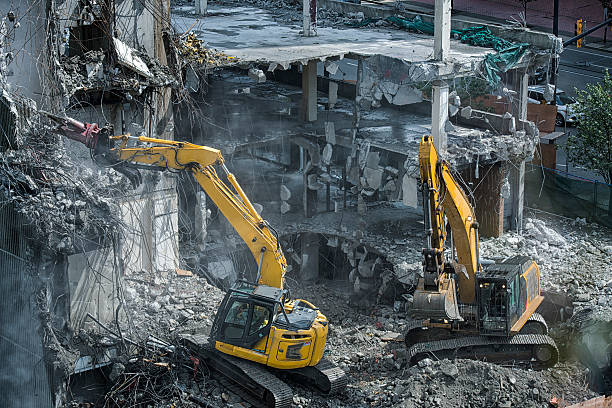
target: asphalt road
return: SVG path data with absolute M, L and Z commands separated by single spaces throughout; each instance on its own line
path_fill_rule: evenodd
M 580 89 L 584 89 L 587 84 L 602 81 L 606 67 L 612 75 L 612 52 L 589 49 L 584 47 L 577 49 L 574 44 L 565 49 L 561 55 L 559 70 L 558 87 L 563 90 L 569 95 L 575 95 L 575 88 Z

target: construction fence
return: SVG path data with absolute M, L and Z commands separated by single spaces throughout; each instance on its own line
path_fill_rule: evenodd
M 611 206 L 612 186 L 603 182 L 574 175 L 568 173 L 531 164 L 527 164 L 525 174 L 525 206 L 571 218 L 584 218 L 589 222 L 594 222 L 612 228 L 612 210 Z

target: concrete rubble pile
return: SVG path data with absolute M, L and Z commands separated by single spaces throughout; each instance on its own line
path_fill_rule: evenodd
M 446 407 L 546 407 L 552 397 L 562 398 L 570 404 L 596 396 L 585 385 L 588 380 L 588 372 L 575 363 L 560 363 L 553 369 L 534 371 L 527 368 L 502 367 L 492 364 L 467 360 L 443 361 L 425 360 L 413 368 L 406 365 L 406 351 L 402 334 L 409 320 L 403 311 L 399 313 L 389 306 L 379 305 L 363 313 L 349 306 L 349 291 L 342 285 L 333 287 L 322 284 L 292 284 L 291 289 L 294 297 L 308 299 L 325 311 L 330 321 L 330 332 L 326 356 L 349 374 L 350 380 L 346 393 L 330 398 L 319 395 L 291 381 L 295 407 L 412 407 L 423 406 Z M 180 348 L 177 338 L 185 334 L 208 334 L 215 311 L 222 299 L 224 293 L 199 276 L 181 276 L 171 273 L 160 276 L 133 273 L 126 279 L 124 291 L 130 318 L 129 330 L 124 330 L 124 335 L 145 344 L 152 344 L 151 334 L 165 341 L 173 353 L 164 353 L 165 357 L 146 357 L 150 363 L 147 367 L 141 358 L 118 362 L 116 384 L 124 384 L 134 376 L 135 367 L 165 391 L 154 402 L 159 403 L 181 403 L 188 407 L 194 406 L 196 399 L 219 407 L 249 407 L 248 403 L 219 384 L 204 363 Z
M 595 304 L 612 307 L 612 238 L 609 230 L 596 224 L 587 224 L 582 218 L 572 221 L 559 218 L 526 218 L 522 236 L 510 231 L 499 238 L 481 240 L 481 255 L 486 258 L 501 258 L 521 254 L 529 255 L 538 263 L 542 276 L 542 289 L 554 292 L 566 292 L 577 305 Z
M 117 210 L 110 199 L 112 191 L 121 191 L 129 184 L 123 176 L 111 169 L 94 171 L 75 164 L 71 156 L 64 147 L 63 141 L 42 124 L 42 118 L 30 111 L 26 124 L 17 129 L 17 149 L 8 149 L 0 154 L 0 187 L 4 201 L 12 204 L 17 212 L 24 215 L 39 243 L 45 248 L 55 252 L 69 253 L 82 245 L 81 239 L 88 237 L 105 236 L 115 228 Z M 12 113 L 18 115 L 16 108 Z
M 150 87 L 172 86 L 176 84 L 176 77 L 171 73 L 169 68 L 161 63 L 156 59 L 150 57 L 145 53 L 129 48 L 129 59 L 111 70 L 108 66 L 110 61 L 105 61 L 105 50 L 88 51 L 82 55 L 77 55 L 69 57 L 62 56 L 56 67 L 56 74 L 60 82 L 66 99 L 80 91 L 88 91 L 112 87 L 131 91 L 138 95 L 142 93 L 145 88 Z

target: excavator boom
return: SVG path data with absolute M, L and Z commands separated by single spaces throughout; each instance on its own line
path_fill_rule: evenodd
M 119 142 L 121 146 L 110 149 L 111 154 L 120 162 L 136 163 L 169 169 L 189 171 L 219 209 L 230 222 L 249 248 L 258 265 L 258 274 L 257 283 L 282 289 L 284 284 L 284 276 L 286 272 L 286 261 L 273 230 L 257 212 L 232 173 L 226 167 L 220 150 L 190 143 L 143 137 L 133 137 L 122 135 L 109 137 L 113 141 Z M 213 165 L 220 166 L 225 173 L 231 187 L 220 178 Z M 152 147 L 126 147 L 130 140 L 140 143 L 150 143 Z

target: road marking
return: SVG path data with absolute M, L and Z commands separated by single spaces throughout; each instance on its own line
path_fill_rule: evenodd
M 565 52 L 573 52 L 585 54 L 589 55 L 593 55 L 604 58 L 611 58 L 612 60 L 612 56 L 595 53 L 587 51 L 578 50 L 574 49 L 569 49 L 565 48 L 564 51 Z
M 564 69 L 559 69 L 560 72 L 570 73 L 571 74 L 587 77 L 594 78 L 600 80 L 604 78 L 599 76 L 588 75 L 571 71 L 563 70 Z

